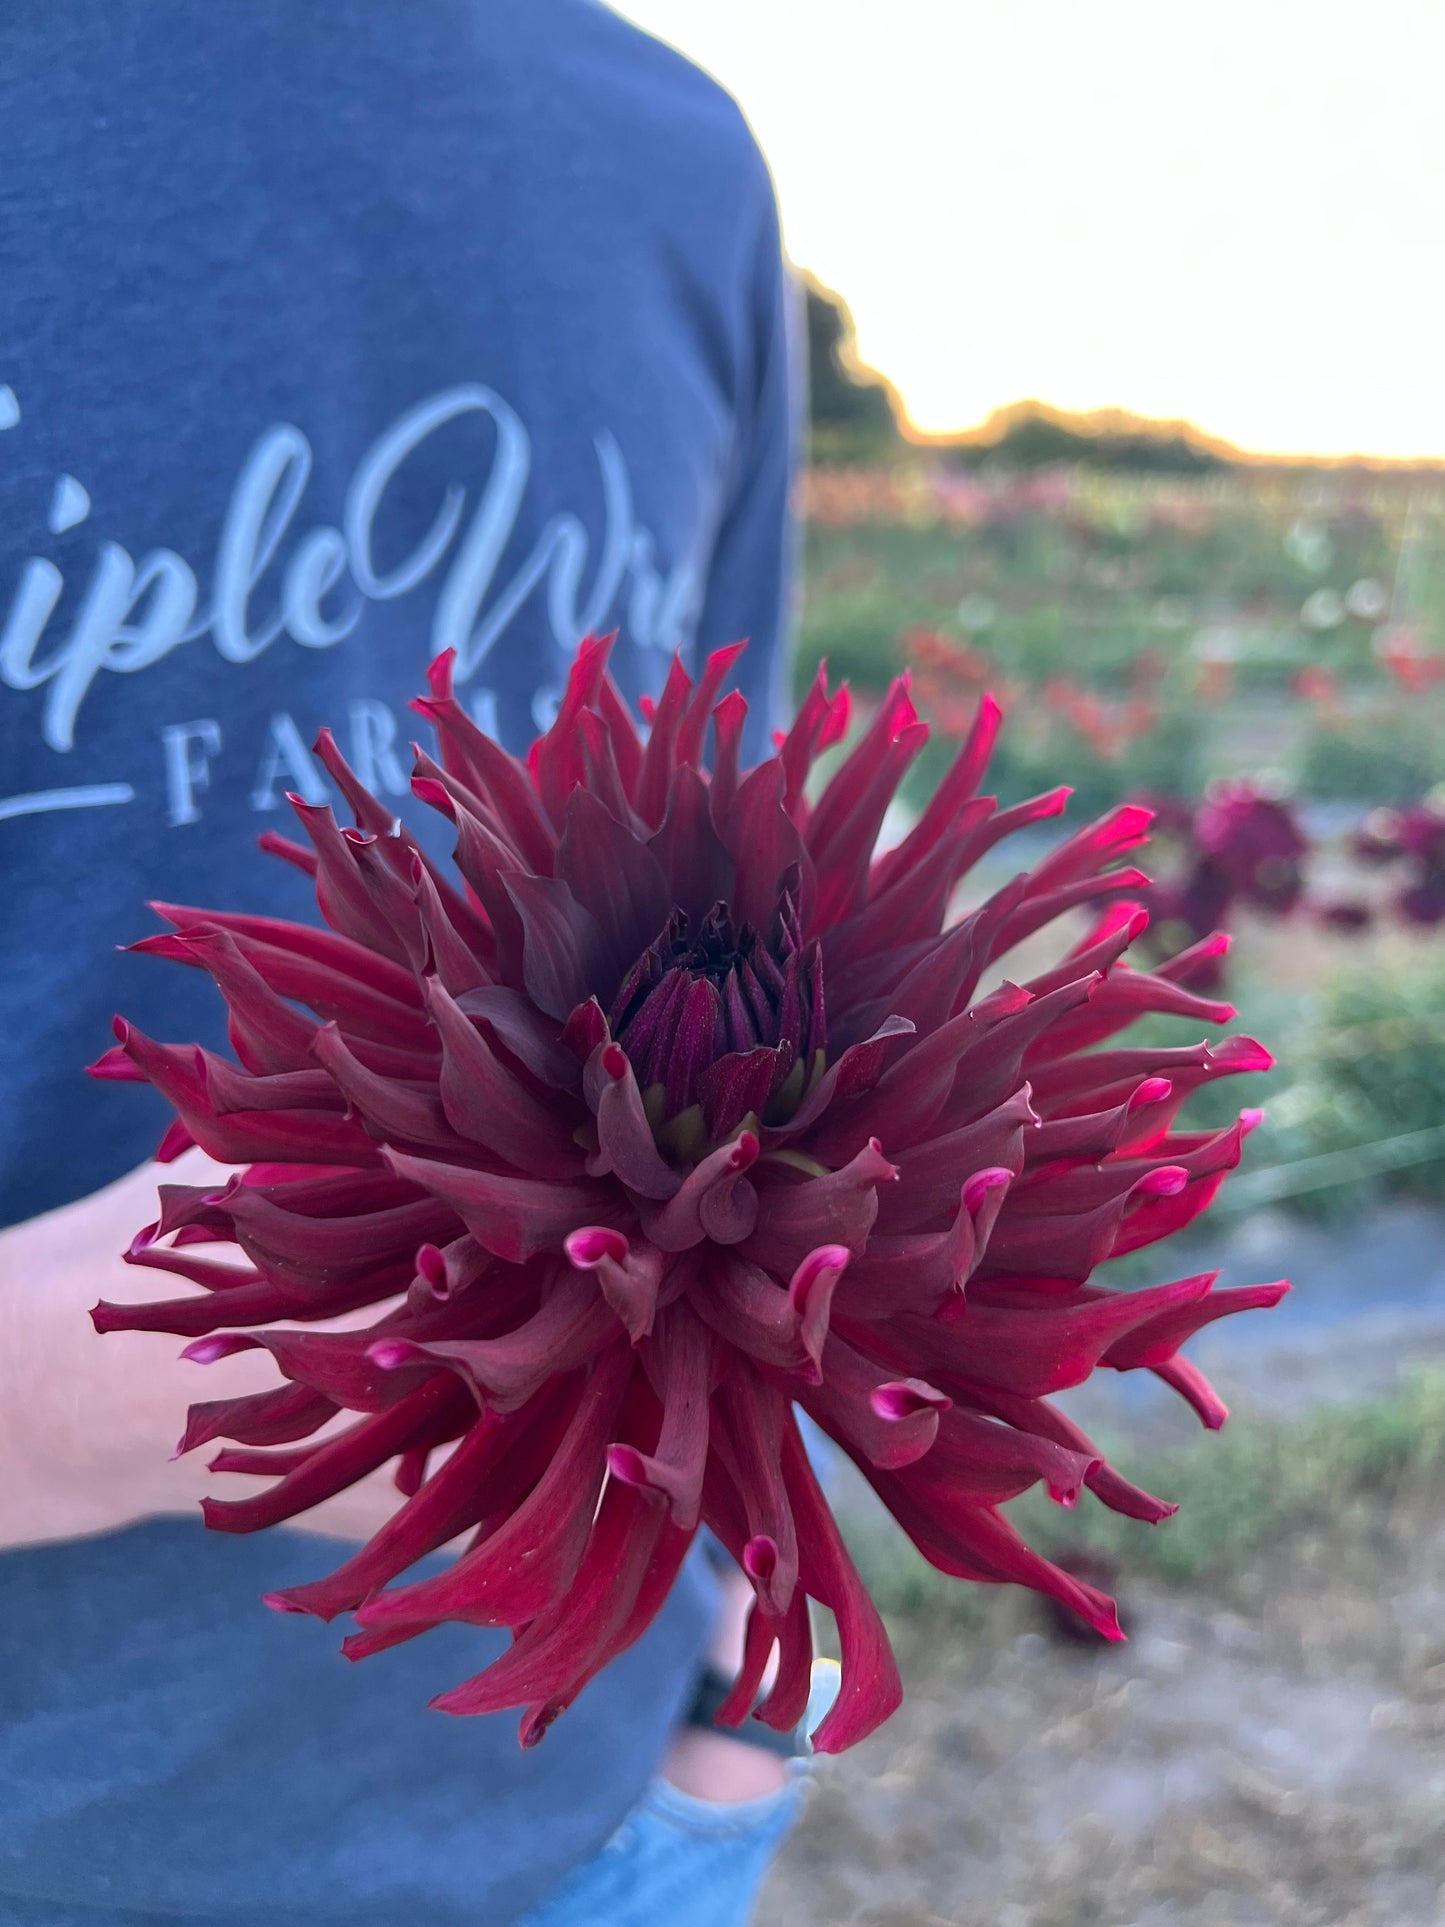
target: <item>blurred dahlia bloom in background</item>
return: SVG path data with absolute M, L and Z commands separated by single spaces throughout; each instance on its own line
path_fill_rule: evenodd
M 205 1503 L 210 1526 L 243 1533 L 291 1518 L 379 1466 L 395 1462 L 399 1510 L 341 1569 L 272 1599 L 276 1607 L 359 1622 L 345 1649 L 361 1657 L 448 1620 L 515 1629 L 507 1653 L 436 1703 L 459 1714 L 518 1707 L 529 1743 L 657 1613 L 701 1524 L 715 1532 L 755 1589 L 745 1664 L 722 1720 L 748 1716 L 775 1648 L 780 1662 L 756 1716 L 784 1730 L 804 1715 L 812 1653 L 809 1598 L 837 1615 L 843 1686 L 814 1743 L 837 1751 L 878 1726 L 901 1697 L 894 1656 L 802 1447 L 798 1406 L 851 1457 L 928 1560 L 961 1579 L 1031 1585 L 1117 1637 L 1113 1603 L 1023 1544 L 998 1507 L 1038 1481 L 1065 1505 L 1084 1493 L 1145 1522 L 1174 1509 L 1131 1484 L 1048 1398 L 1101 1366 L 1153 1370 L 1217 1427 L 1224 1407 L 1178 1347 L 1206 1321 L 1279 1300 L 1283 1284 L 1219 1291 L 1208 1273 L 1125 1292 L 1089 1283 L 1097 1264 L 1164 1239 L 1209 1205 L 1256 1114 L 1216 1132 L 1180 1128 L 1180 1106 L 1207 1081 L 1270 1064 L 1252 1039 L 1135 1049 L 1114 1040 L 1145 1012 L 1223 1024 L 1234 1012 L 1191 988 L 1225 946 L 1213 936 L 1150 973 L 1124 961 L 1147 918 L 1127 897 L 1147 880 L 1119 862 L 1143 840 L 1150 813 L 1128 805 L 1074 835 L 950 926 L 959 880 L 1009 833 L 1059 815 L 1065 789 L 1006 810 L 979 794 L 1000 714 L 985 698 L 950 773 L 900 845 L 874 852 L 887 805 L 927 735 L 900 680 L 825 785 L 808 787 L 815 756 L 845 737 L 849 700 L 819 677 L 771 759 L 742 768 L 743 699 L 720 693 L 737 651 L 714 654 L 695 686 L 677 663 L 643 733 L 607 676 L 607 643 L 583 644 L 556 722 L 520 762 L 480 733 L 452 694 L 446 657 L 417 708 L 437 727 L 440 761 L 419 751 L 413 789 L 456 827 L 456 874 L 436 864 L 322 737 L 318 748 L 357 825 L 293 798 L 308 843 L 262 840 L 313 878 L 325 928 L 162 903 L 169 930 L 136 948 L 210 972 L 227 1003 L 236 1062 L 118 1025 L 98 1075 L 150 1081 L 177 1110 L 163 1156 L 194 1144 L 246 1170 L 223 1187 L 168 1185 L 129 1259 L 202 1288 L 146 1307 L 98 1306 L 96 1325 L 180 1333 L 201 1362 L 262 1346 L 281 1373 L 274 1391 L 192 1407 L 183 1448 L 228 1439 L 213 1468 L 272 1480 L 257 1496 Z M 1069 912 L 1083 935 L 1023 984 L 1007 980 L 998 960 Z M 460 1556 L 439 1575 L 406 1583 L 414 1561 L 467 1535 Z M 1238 842 L 1254 865 L 1293 846 L 1245 828 Z M 371 1305 L 380 1313 L 366 1329 L 305 1330 Z
M 1139 798 L 1153 809 L 1156 828 L 1182 846 L 1179 864 L 1169 875 L 1151 884 L 1142 897 L 1152 919 L 1151 944 L 1166 950 L 1201 939 L 1219 927 L 1240 903 L 1265 916 L 1282 917 L 1297 909 L 1305 898 L 1305 865 L 1311 843 L 1290 803 L 1262 783 L 1243 778 L 1215 783 L 1197 806 L 1174 797 Z M 1193 979 L 1201 987 L 1218 988 L 1223 980 L 1223 951 L 1217 952 L 1212 964 Z
M 1445 921 L 1445 785 L 1419 802 L 1399 810 L 1373 810 L 1351 843 L 1352 852 L 1362 861 L 1377 867 L 1398 866 L 1408 879 L 1394 893 L 1390 906 L 1407 922 L 1428 928 Z

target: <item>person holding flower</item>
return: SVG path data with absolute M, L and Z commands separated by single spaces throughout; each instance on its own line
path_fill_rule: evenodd
M 777 1756 L 685 1723 L 710 1640 L 724 1665 L 741 1633 L 696 1562 L 644 1643 L 596 1682 L 544 1747 L 521 1754 L 512 1719 L 446 1720 L 424 1707 L 494 1636 L 453 1630 L 351 1670 L 259 1596 L 322 1570 L 402 1503 L 387 1469 L 263 1541 L 205 1532 L 195 1502 L 212 1484 L 198 1455 L 168 1459 L 187 1400 L 249 1396 L 266 1380 L 253 1358 L 220 1361 L 198 1393 L 196 1368 L 144 1338 L 95 1339 L 85 1314 L 97 1298 L 138 1301 L 155 1277 L 120 1261 L 161 1182 L 202 1183 L 230 1175 L 165 1134 L 165 1107 L 133 1088 L 83 1081 L 116 1011 L 220 1045 L 224 1014 L 212 991 L 123 954 L 153 898 L 236 901 L 263 917 L 298 911 L 297 878 L 254 854 L 289 822 L 288 793 L 318 807 L 337 796 L 315 742 L 323 723 L 388 807 L 409 796 L 411 700 L 432 657 L 450 648 L 467 714 L 519 750 L 553 718 L 581 636 L 618 628 L 614 667 L 630 698 L 659 693 L 671 662 L 750 635 L 737 676 L 754 705 L 757 751 L 781 715 L 795 427 L 788 293 L 768 172 L 735 105 L 702 74 L 592 0 L 433 0 L 412 9 L 354 0 L 238 7 L 18 0 L 0 30 L 0 869 L 6 885 L 0 999 L 9 1046 L 0 1080 L 0 1636 L 0 1917 L 10 1927 L 190 1923 L 499 1927 L 560 1904 L 580 1927 L 578 1873 L 607 1884 L 610 1927 L 653 1920 L 659 1880 L 692 1891 L 670 1919 L 738 1923 L 796 1802 Z

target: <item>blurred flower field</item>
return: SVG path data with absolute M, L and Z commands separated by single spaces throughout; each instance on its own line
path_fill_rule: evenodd
M 1268 771 L 1311 802 L 1406 803 L 1445 777 L 1445 475 L 1232 469 L 1195 476 L 1128 474 L 1075 467 L 1003 475 L 960 470 L 918 454 L 901 466 L 814 468 L 802 482 L 806 586 L 798 675 L 801 688 L 821 655 L 860 690 L 881 690 L 906 657 L 919 666 L 919 702 L 946 733 L 956 732 L 977 688 L 988 683 L 1013 700 L 1012 770 L 1022 791 L 1037 771 L 1077 768 L 1081 800 L 1098 806 L 1141 786 L 1187 794 L 1215 776 Z
M 798 688 L 823 659 L 867 704 L 905 664 L 934 738 L 910 775 L 913 804 L 927 797 L 987 689 L 1003 700 L 1007 723 L 990 775 L 1006 803 L 1070 782 L 1069 824 L 1133 798 L 1159 810 L 1150 907 L 1160 948 L 1178 947 L 1220 922 L 1236 933 L 1223 987 L 1280 1061 L 1256 1098 L 1268 1111 L 1234 1186 L 1236 1210 L 1267 1201 L 1309 1214 L 1358 1212 L 1384 1193 L 1445 1199 L 1445 474 L 1425 472 L 1229 467 L 1186 476 L 1062 466 L 1013 472 L 963 467 L 919 449 L 882 464 L 817 466 L 803 478 L 804 579 Z
M 991 474 L 915 453 L 897 464 L 814 469 L 803 485 L 806 563 L 799 688 L 823 655 L 869 708 L 903 666 L 935 738 L 911 771 L 911 807 L 924 802 L 988 689 L 1006 708 L 991 775 L 1006 803 L 1072 783 L 1064 828 L 1132 800 L 1156 809 L 1144 945 L 1165 956 L 1225 926 L 1218 987 L 1277 1065 L 1190 1100 L 1195 1126 L 1222 1125 L 1241 1102 L 1265 1116 L 1184 1257 L 1236 1280 L 1292 1273 L 1297 1290 L 1233 1352 L 1195 1348 L 1239 1414 L 1220 1438 L 1189 1436 L 1142 1396 L 1108 1435 L 1144 1482 L 1182 1503 L 1178 1517 L 1149 1530 L 1093 1507 L 1017 1506 L 1014 1521 L 1080 1575 L 1119 1585 L 1130 1642 L 1104 1650 L 1009 1589 L 961 1600 L 863 1504 L 849 1531 L 900 1648 L 910 1692 L 904 1713 L 824 1780 L 769 1885 L 763 1916 L 836 1927 L 1246 1927 L 1409 1927 L 1445 1915 L 1439 1853 L 1445 1789 L 1437 1764 L 1445 1702 L 1439 1478 L 1445 1430 L 1445 841 L 1445 476 L 1224 469 L 1186 476 L 1066 468 Z M 1196 1044 L 1200 1026 L 1153 1016 L 1138 1028 L 1150 1044 Z M 1158 1262 L 1141 1252 L 1105 1268 L 1118 1286 L 1157 1284 Z M 1103 1438 L 1108 1418 L 1080 1395 L 1071 1413 Z M 1003 859 L 978 891 L 1007 880 Z

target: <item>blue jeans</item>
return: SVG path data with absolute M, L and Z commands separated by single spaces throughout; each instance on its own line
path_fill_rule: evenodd
M 802 1803 L 801 1777 L 809 1769 L 799 1761 L 792 1781 L 778 1790 L 748 1802 L 724 1805 L 687 1795 L 659 1777 L 600 1853 L 577 1869 L 540 1908 L 528 1914 L 517 1927 L 679 1927 L 747 1927 L 762 1880 L 774 1854 L 794 1824 Z

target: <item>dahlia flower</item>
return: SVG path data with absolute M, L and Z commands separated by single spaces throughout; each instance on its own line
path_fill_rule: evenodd
M 1433 790 L 1423 801 L 1399 810 L 1373 810 L 1351 843 L 1352 853 L 1368 864 L 1381 867 L 1399 864 L 1405 866 L 1408 879 L 1395 893 L 1392 907 L 1408 922 L 1428 928 L 1445 921 L 1445 795 Z
M 1152 947 L 1172 942 L 1181 934 L 1199 940 L 1215 930 L 1241 901 L 1267 916 L 1287 916 L 1302 903 L 1305 890 L 1303 866 L 1310 849 L 1308 841 L 1291 806 L 1247 778 L 1215 784 L 1196 808 L 1175 798 L 1139 798 L 1154 809 L 1156 829 L 1183 844 L 1183 864 L 1174 874 L 1149 886 L 1142 899 L 1153 921 Z M 1217 989 L 1223 981 L 1222 952 L 1212 967 L 1199 970 L 1192 979 L 1197 989 Z
M 721 1718 L 736 1725 L 753 1709 L 774 1649 L 780 1662 L 756 1716 L 784 1730 L 803 1716 L 812 1654 L 809 1598 L 837 1616 L 843 1684 L 814 1744 L 838 1751 L 879 1725 L 901 1697 L 890 1645 L 812 1470 L 794 1415 L 800 1407 L 850 1456 L 927 1559 L 959 1578 L 1040 1588 L 1117 1637 L 1113 1603 L 1024 1544 L 999 1506 L 1036 1482 L 1065 1505 L 1084 1493 L 1146 1522 L 1174 1509 L 1131 1484 L 1048 1398 L 1100 1367 L 1152 1370 L 1217 1427 L 1225 1409 L 1178 1347 L 1206 1321 L 1280 1298 L 1283 1284 L 1220 1291 L 1208 1273 L 1127 1292 L 1090 1283 L 1095 1265 L 1159 1240 L 1197 1217 L 1237 1159 L 1251 1116 L 1220 1132 L 1180 1129 L 1179 1108 L 1206 1081 L 1270 1063 L 1251 1039 L 1145 1049 L 1111 1041 L 1146 1011 L 1220 1023 L 1233 1013 L 1189 989 L 1224 944 L 1213 938 L 1151 973 L 1123 961 L 1146 918 L 1126 897 L 1145 879 L 1117 862 L 1144 839 L 1148 812 L 1123 806 L 949 925 L 959 879 L 1009 833 L 1059 814 L 1066 790 L 1003 811 L 979 791 L 999 717 L 989 699 L 932 802 L 897 848 L 874 854 L 887 804 L 927 735 L 900 680 L 815 800 L 807 788 L 815 756 L 844 737 L 849 701 L 819 677 L 771 759 L 742 767 L 743 699 L 720 692 L 737 651 L 715 653 L 695 686 L 677 663 L 642 733 L 607 675 L 607 643 L 587 641 L 554 725 L 519 762 L 473 726 L 440 658 L 419 711 L 437 727 L 441 760 L 418 751 L 413 790 L 456 828 L 456 875 L 436 863 L 321 737 L 318 751 L 357 823 L 293 796 L 307 844 L 262 840 L 313 878 L 325 927 L 158 903 L 169 930 L 135 947 L 211 973 L 229 1009 L 234 1059 L 148 1037 L 121 1020 L 99 1075 L 150 1081 L 177 1110 L 162 1155 L 195 1145 L 245 1169 L 226 1185 L 162 1185 L 159 1214 L 126 1255 L 199 1288 L 144 1307 L 98 1306 L 97 1326 L 180 1333 L 198 1362 L 263 1347 L 280 1368 L 276 1390 L 192 1407 L 181 1450 L 225 1439 L 212 1469 L 270 1480 L 255 1496 L 204 1503 L 210 1527 L 244 1533 L 292 1518 L 376 1468 L 394 1462 L 399 1510 L 340 1570 L 270 1599 L 278 1609 L 357 1619 L 345 1651 L 359 1658 L 449 1620 L 514 1629 L 507 1653 L 435 1703 L 457 1714 L 519 1707 L 529 1744 L 654 1617 L 702 1524 L 730 1551 L 755 1590 L 743 1672 Z M 1011 983 L 997 960 L 1066 912 L 1092 924 L 1040 974 Z M 414 1561 L 461 1538 L 461 1554 L 438 1575 L 407 1581 Z M 373 1323 L 314 1330 L 371 1306 Z

